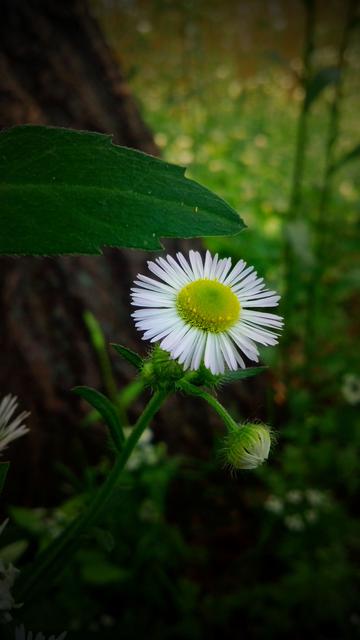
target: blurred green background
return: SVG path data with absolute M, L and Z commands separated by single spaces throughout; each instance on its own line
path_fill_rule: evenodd
M 246 415 L 236 394 L 229 396 L 232 412 L 240 419 L 261 417 L 273 426 L 278 440 L 267 465 L 231 479 L 218 467 L 215 456 L 199 460 L 188 454 L 168 456 L 165 444 L 148 436 L 124 477 L 123 489 L 102 528 L 95 529 L 67 572 L 61 590 L 45 611 L 31 611 L 32 628 L 58 627 L 101 637 L 128 638 L 208 638 L 293 639 L 314 638 L 327 640 L 360 637 L 359 419 L 360 375 L 357 351 L 359 300 L 356 289 L 359 281 L 358 242 L 360 130 L 359 117 L 359 27 L 356 2 L 263 0 L 237 1 L 94 0 L 92 6 L 122 66 L 132 91 L 165 159 L 188 167 L 187 174 L 219 194 L 238 210 L 249 228 L 237 237 L 205 239 L 202 245 L 236 260 L 244 257 L 283 296 L 280 309 L 287 327 L 278 348 L 263 350 L 261 359 L 271 367 L 260 390 L 256 416 Z M 109 465 L 106 455 L 98 467 L 87 468 L 81 478 L 62 468 L 72 497 L 56 509 L 11 508 L 8 532 L 8 555 L 15 563 L 28 546 L 46 543 L 81 506 L 99 478 L 105 476 Z M 202 429 L 199 413 L 194 415 L 193 430 Z

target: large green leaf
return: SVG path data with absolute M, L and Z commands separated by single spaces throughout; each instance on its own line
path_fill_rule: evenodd
M 235 211 L 219 197 L 195 182 L 184 177 L 185 170 L 135 150 L 113 145 L 108 135 L 39 126 L 24 125 L 3 131 L 0 135 L 0 253 L 40 255 L 63 254 L 99 254 L 103 246 L 117 247 L 121 246 L 155 250 L 161 248 L 160 237 L 193 237 L 237 234 L 245 225 Z

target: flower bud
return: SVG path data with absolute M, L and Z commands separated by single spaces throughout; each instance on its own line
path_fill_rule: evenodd
M 227 467 L 233 470 L 246 469 L 254 469 L 261 465 L 268 457 L 271 444 L 271 437 L 269 428 L 265 425 L 260 423 L 249 423 L 237 425 L 230 429 L 224 439 L 220 452 L 222 460 Z
M 144 363 L 142 370 L 142 376 L 146 384 L 154 388 L 161 389 L 165 389 L 173 387 L 177 381 L 184 377 L 185 372 L 182 366 L 172 359 L 170 355 L 159 347 L 155 346 L 149 357 Z

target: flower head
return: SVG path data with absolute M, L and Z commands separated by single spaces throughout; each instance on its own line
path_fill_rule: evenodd
M 139 274 L 132 292 L 132 304 L 140 308 L 133 313 L 138 330 L 143 331 L 143 338 L 157 343 L 186 369 L 197 370 L 202 362 L 214 374 L 224 373 L 226 367 L 232 370 L 245 367 L 242 353 L 253 361 L 258 362 L 258 352 L 256 344 L 273 345 L 277 343 L 277 333 L 282 327 L 282 318 L 276 314 L 258 311 L 257 308 L 277 306 L 280 296 L 273 291 L 269 291 L 252 267 L 241 260 L 231 269 L 231 258 L 219 259 L 217 253 L 213 258 L 207 250 L 204 260 L 198 252 L 190 251 L 188 261 L 182 253 L 177 253 L 177 262 L 171 255 L 148 262 L 149 270 L 159 278 L 158 280 Z
M 12 418 L 18 406 L 17 398 L 14 396 L 8 395 L 3 398 L 0 404 L 0 454 L 8 445 L 12 441 L 27 433 L 29 430 L 23 422 L 31 414 L 28 412 L 22 412 L 14 420 Z
M 261 423 L 257 424 L 247 423 L 249 424 L 238 425 L 229 430 L 223 441 L 223 444 L 220 450 L 220 454 L 223 461 L 226 466 L 233 470 L 248 469 L 254 469 L 262 464 L 268 457 L 271 445 L 271 438 L 269 428 Z

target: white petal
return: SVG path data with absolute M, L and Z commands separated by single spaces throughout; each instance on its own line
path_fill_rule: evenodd
M 183 255 L 182 253 L 178 252 L 177 257 L 181 265 L 189 280 L 190 281 L 194 281 L 195 279 L 195 275 L 189 265 L 186 259 Z
M 231 268 L 231 258 L 228 258 L 224 260 L 222 265 L 221 270 L 218 270 L 217 277 L 218 281 L 223 283 Z
M 230 370 L 236 370 L 237 366 L 236 359 L 234 353 L 235 350 L 232 345 L 230 340 L 226 334 L 219 334 L 219 338 L 220 346 L 226 362 Z
M 215 339 L 214 334 L 208 333 L 207 335 L 205 351 L 204 358 L 204 363 L 207 368 L 214 374 L 218 373 L 217 368 L 216 358 L 215 343 Z
M 197 279 L 202 279 L 203 277 L 203 267 L 201 259 L 200 254 L 191 250 L 189 253 L 189 257 L 192 268 L 193 271 L 196 278 Z
M 218 254 L 215 254 L 214 258 L 213 256 L 212 264 L 210 268 L 209 280 L 210 279 L 214 279 L 216 270 L 217 269 L 218 259 Z
M 187 278 L 186 278 L 185 274 L 181 268 L 175 269 L 162 257 L 155 258 L 157 262 L 166 273 L 170 282 L 176 282 L 180 287 L 185 286 L 188 282 Z
M 200 332 L 197 342 L 194 345 L 194 351 L 191 363 L 191 369 L 196 370 L 198 369 L 202 360 L 204 356 L 204 352 L 206 343 L 206 338 L 207 334 L 204 332 Z
M 229 286 L 237 280 L 246 266 L 246 264 L 243 260 L 239 260 L 236 264 L 232 270 L 224 281 L 224 285 L 225 284 Z
M 175 308 L 148 308 L 144 309 L 138 309 L 131 314 L 136 320 L 143 319 L 143 318 L 147 319 L 161 317 L 165 318 L 177 312 L 176 312 Z
M 249 359 L 258 363 L 259 357 L 258 351 L 256 346 L 248 336 L 241 333 L 241 327 L 237 325 L 237 326 L 229 330 L 229 334 L 234 342 Z
M 217 370 L 218 373 L 224 373 L 225 369 L 225 365 L 224 358 L 220 345 L 219 334 L 215 334 L 215 354 Z
M 177 263 L 175 259 L 170 255 L 167 255 L 167 260 L 169 263 L 174 269 L 180 275 L 188 282 L 189 280 L 186 272 L 182 267 L 181 265 Z
M 272 296 L 268 298 L 258 299 L 252 300 L 244 299 L 246 300 L 241 300 L 241 303 L 244 308 L 251 307 L 256 307 L 254 308 L 263 307 L 272 307 L 277 306 L 280 299 L 279 295 L 275 296 Z
M 283 321 L 281 317 L 274 314 L 268 314 L 248 309 L 243 309 L 241 315 L 242 319 L 250 321 L 252 323 L 258 324 L 264 326 L 269 326 L 280 329 L 283 325 Z
M 192 351 L 192 346 L 196 337 L 197 332 L 195 328 L 190 328 L 186 334 L 179 344 L 172 350 L 171 354 L 174 359 L 179 358 L 180 364 L 181 360 L 180 356 L 185 353 L 185 358 L 189 351 Z
M 187 332 L 189 328 L 186 324 L 180 321 L 180 328 L 175 330 L 167 337 L 160 343 L 160 347 L 166 351 L 171 352 L 174 347 L 181 341 Z
M 204 278 L 207 278 L 207 280 L 210 276 L 210 271 L 212 264 L 212 258 L 210 253 L 207 249 L 206 254 L 204 268 Z
M 141 274 L 138 275 L 138 279 L 133 282 L 138 286 L 145 288 L 148 288 L 154 290 L 165 291 L 169 293 L 176 293 L 178 289 L 170 284 L 166 284 L 157 280 L 148 277 Z

